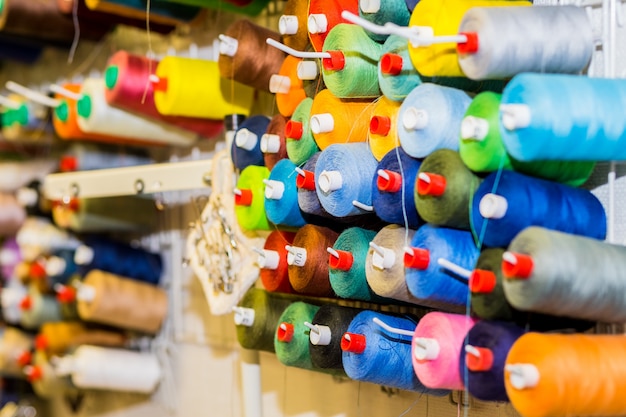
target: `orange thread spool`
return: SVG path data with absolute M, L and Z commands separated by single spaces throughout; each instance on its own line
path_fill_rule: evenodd
M 277 107 L 281 115 L 288 117 L 292 115 L 295 109 L 302 100 L 307 97 L 303 86 L 303 82 L 297 75 L 297 68 L 302 59 L 291 56 L 287 56 L 284 60 L 278 73 L 279 77 L 270 79 L 270 84 L 273 79 L 283 81 L 280 90 L 275 91 Z

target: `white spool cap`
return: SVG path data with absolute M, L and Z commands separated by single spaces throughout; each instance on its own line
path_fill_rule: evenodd
M 236 325 L 241 325 L 249 327 L 254 324 L 255 316 L 255 310 L 251 308 L 241 307 L 234 307 L 234 321 Z
M 283 35 L 295 35 L 298 31 L 299 26 L 298 17 L 294 15 L 282 15 L 279 19 L 278 25 L 280 34 Z
M 36 205 L 38 197 L 37 193 L 34 189 L 26 187 L 20 187 L 16 192 L 15 196 L 17 201 L 20 206 L 25 207 L 32 207 Z
M 314 325 L 316 331 L 312 330 L 309 334 L 310 343 L 317 346 L 326 346 L 330 344 L 332 335 L 331 330 L 328 326 L 322 325 Z
M 531 364 L 509 364 L 505 366 L 505 370 L 509 372 L 509 380 L 511 384 L 515 389 L 520 390 L 536 387 L 538 385 L 540 378 L 540 373 L 536 366 Z
M 503 126 L 508 130 L 514 130 L 528 127 L 530 125 L 532 116 L 529 106 L 524 104 L 502 104 L 500 106 L 501 118 Z
M 372 14 L 370 13 L 375 13 L 379 12 L 381 4 L 381 0 L 360 0 L 359 3 L 360 8 L 363 13 Z
M 370 241 L 370 245 L 374 250 L 372 258 L 372 265 L 376 268 L 382 270 L 391 268 L 395 264 L 396 258 L 395 252 L 391 249 L 377 245 Z
M 283 182 L 274 180 L 263 180 L 266 186 L 265 189 L 265 197 L 268 199 L 278 200 L 282 198 L 285 190 L 285 186 Z
M 258 136 L 253 132 L 246 128 L 241 128 L 243 129 L 238 130 L 235 137 L 235 143 L 237 147 L 250 151 L 254 149 L 258 141 Z
M 318 34 L 327 32 L 328 28 L 328 22 L 327 18 L 325 14 L 311 14 L 308 18 L 307 24 L 309 33 L 314 34 Z
M 79 265 L 85 265 L 90 264 L 93 260 L 95 254 L 93 249 L 88 246 L 84 245 L 80 245 L 75 251 L 74 258 L 74 262 Z
M 319 70 L 318 65 L 315 61 L 307 60 L 303 60 L 298 63 L 297 68 L 297 77 L 301 80 L 315 80 L 319 74 Z
M 287 261 L 288 265 L 292 265 L 301 267 L 305 265 L 307 257 L 307 252 L 304 248 L 287 245 L 285 247 L 288 252 L 287 257 Z
M 508 204 L 507 199 L 503 197 L 492 193 L 486 193 L 481 199 L 479 205 L 479 211 L 482 217 L 489 219 L 499 219 L 505 216 L 508 208 Z
M 461 124 L 461 138 L 467 140 L 473 140 L 480 141 L 484 140 L 487 135 L 489 131 L 489 125 L 488 121 L 483 118 L 472 116 L 466 116 L 463 120 Z
M 310 125 L 311 131 L 315 134 L 319 134 L 326 133 L 330 132 L 334 130 L 334 119 L 331 113 L 323 113 L 311 116 L 310 121 Z
M 414 355 L 416 359 L 421 360 L 434 360 L 438 358 L 440 351 L 440 347 L 438 341 L 435 339 L 430 338 L 416 337 L 414 340 L 415 347 L 414 350 Z
M 65 355 L 61 357 L 54 357 L 54 372 L 57 377 L 65 377 L 71 375 L 76 369 L 76 364 L 73 355 Z
M 318 180 L 318 184 L 321 190 L 325 193 L 327 193 L 341 189 L 343 185 L 343 180 L 341 172 L 336 170 L 330 171 L 325 170 L 320 173 Z
M 414 107 L 408 107 L 405 111 L 402 117 L 402 122 L 405 129 L 410 130 L 415 130 L 424 129 L 428 124 L 428 115 L 427 111 L 422 109 L 418 109 Z
M 229 36 L 223 35 L 218 36 L 220 40 L 219 47 L 219 54 L 226 55 L 232 57 L 237 53 L 238 47 L 238 40 Z
M 76 298 L 78 301 L 90 303 L 95 299 L 96 295 L 96 288 L 92 286 L 83 284 L 78 287 L 76 294 Z
M 269 250 L 263 249 L 259 255 L 257 259 L 257 263 L 260 268 L 276 270 L 278 266 L 280 261 L 280 256 L 278 252 L 273 250 Z
M 261 137 L 260 148 L 263 153 L 277 153 L 280 149 L 280 139 L 279 135 L 266 133 Z
M 269 89 L 271 93 L 278 94 L 288 94 L 291 87 L 291 83 L 289 77 L 282 75 L 278 74 L 274 74 L 270 76 L 269 85 Z
M 57 276 L 61 274 L 66 270 L 67 266 L 67 262 L 63 258 L 56 256 L 51 256 L 46 260 L 45 271 L 48 276 Z

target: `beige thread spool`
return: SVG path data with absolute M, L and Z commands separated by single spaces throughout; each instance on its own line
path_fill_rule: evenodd
M 110 330 L 88 328 L 83 324 L 79 322 L 68 322 L 52 322 L 43 324 L 37 337 L 36 342 L 37 349 L 45 351 L 48 356 L 65 354 L 72 347 L 84 344 L 113 347 L 120 347 L 124 345 L 126 338 L 122 333 Z
M 4 376 L 23 377 L 23 374 L 18 359 L 24 352 L 30 351 L 33 345 L 33 338 L 28 334 L 16 328 L 6 326 L 0 339 L 0 371 Z

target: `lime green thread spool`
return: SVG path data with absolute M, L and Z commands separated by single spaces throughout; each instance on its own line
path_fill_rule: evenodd
M 312 369 L 313 367 L 309 350 L 309 329 L 303 322 L 312 322 L 315 315 L 320 307 L 300 301 L 293 303 L 285 309 L 279 319 L 274 340 L 274 346 L 277 358 L 285 365 L 305 369 Z
M 235 212 L 238 223 L 242 229 L 251 231 L 258 230 L 270 230 L 270 224 L 266 216 L 264 206 L 264 193 L 265 185 L 262 180 L 269 178 L 270 171 L 265 167 L 256 166 L 250 165 L 241 171 L 234 194 L 235 202 Z
M 296 165 L 300 165 L 304 163 L 314 154 L 319 151 L 318 146 L 315 141 L 309 123 L 310 115 L 313 102 L 313 98 L 305 98 L 295 109 L 290 121 L 288 121 L 285 128 L 286 148 L 289 159 Z

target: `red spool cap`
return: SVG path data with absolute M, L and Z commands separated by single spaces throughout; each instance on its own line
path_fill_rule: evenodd
M 441 196 L 445 192 L 446 184 L 446 180 L 444 176 L 436 174 L 430 173 L 424 173 L 430 178 L 430 182 L 427 182 L 418 177 L 417 184 L 417 188 L 418 194 L 423 195 L 431 195 L 437 197 Z
M 76 299 L 76 289 L 70 286 L 61 285 L 57 291 L 57 295 L 56 296 L 57 300 L 61 303 L 65 303 L 65 304 L 74 302 Z
M 377 186 L 380 191 L 389 192 L 398 192 L 402 185 L 402 178 L 400 174 L 393 171 L 387 170 L 383 170 L 389 177 L 388 181 L 382 176 L 378 174 L 377 181 Z
M 359 354 L 363 353 L 366 347 L 366 337 L 361 334 L 346 332 L 341 339 L 340 346 L 343 351 Z M 347 335 L 350 338 L 346 338 Z
M 284 322 L 281 322 L 277 329 L 277 339 L 281 342 L 287 343 L 291 341 L 293 337 L 294 333 L 294 328 L 293 324 Z
M 61 172 L 67 172 L 76 171 L 78 168 L 78 161 L 76 157 L 70 155 L 66 155 L 61 157 L 59 165 L 59 168 Z
M 151 81 L 154 91 L 165 92 L 167 91 L 168 87 L 168 79 L 163 77 L 159 77 L 158 80 L 151 80 Z
M 371 133 L 383 136 L 387 136 L 391 128 L 391 119 L 386 116 L 373 116 L 370 121 L 369 129 Z
M 401 73 L 403 64 L 403 59 L 401 55 L 391 53 L 387 53 L 382 56 L 380 61 L 381 67 L 381 72 L 384 74 L 397 76 Z
M 25 296 L 20 302 L 19 306 L 21 310 L 30 310 L 32 307 L 32 300 L 30 296 Z
M 301 122 L 290 120 L 285 124 L 285 137 L 292 139 L 298 140 L 302 138 L 303 132 L 303 125 Z
M 345 57 L 342 51 L 324 51 L 331 55 L 330 58 L 323 58 L 322 63 L 325 70 L 332 71 L 339 71 L 344 69 L 345 65 Z
M 405 252 L 404 257 L 404 263 L 405 267 L 423 270 L 427 269 L 429 265 L 430 260 L 430 256 L 429 251 L 425 249 L 412 247 L 412 255 Z
M 47 338 L 47 337 L 42 334 L 38 334 L 34 339 L 34 343 L 35 349 L 41 351 L 46 350 L 49 346 L 49 342 Z
M 305 170 L 303 175 L 299 173 L 296 179 L 296 187 L 312 191 L 315 190 L 314 172 Z
M 40 380 L 43 376 L 43 372 L 40 366 L 32 366 L 26 372 L 27 380 L 32 383 Z
M 485 294 L 491 293 L 494 289 L 496 285 L 497 280 L 496 275 L 491 271 L 487 270 L 475 269 L 472 273 L 469 279 L 469 288 L 472 293 L 476 293 Z
M 516 258 L 517 262 L 513 263 L 503 259 L 502 264 L 502 271 L 506 278 L 513 279 L 525 279 L 529 278 L 532 273 L 534 265 L 532 258 L 528 255 L 521 254 L 509 252 L 507 252 Z
M 250 206 L 252 203 L 253 195 L 251 190 L 249 189 L 240 189 L 241 194 L 235 194 L 235 204 L 239 206 Z
M 465 362 L 467 367 L 470 371 L 477 372 L 482 372 L 487 371 L 491 369 L 493 365 L 493 353 L 491 349 L 479 347 L 473 347 L 480 352 L 479 356 L 466 352 L 465 358 Z
M 344 271 L 349 271 L 353 264 L 354 260 L 352 253 L 347 251 L 340 250 L 336 250 L 339 256 L 339 257 L 334 256 L 333 254 L 329 254 L 329 267 L 333 269 L 338 269 Z
M 462 32 L 461 35 L 465 35 L 468 41 L 457 44 L 457 52 L 460 54 L 472 54 L 478 52 L 479 47 L 479 43 L 478 34 L 475 32 Z
M 17 357 L 16 361 L 19 366 L 22 367 L 26 366 L 32 363 L 32 353 L 29 351 L 24 351 Z
M 47 275 L 45 268 L 42 264 L 42 263 L 35 261 L 30 265 L 29 272 L 29 276 L 34 279 L 44 279 Z

